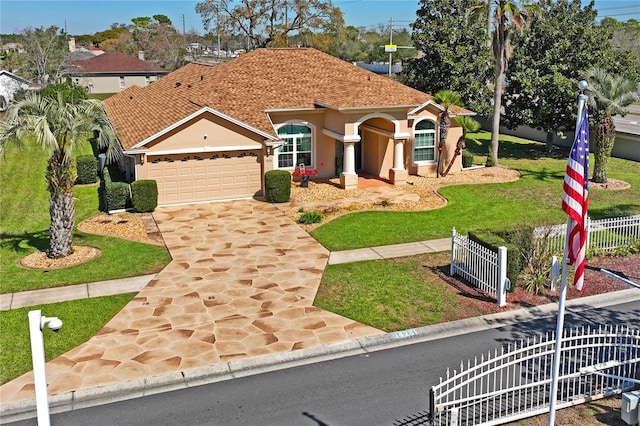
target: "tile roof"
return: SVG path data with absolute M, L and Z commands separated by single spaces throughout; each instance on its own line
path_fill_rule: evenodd
M 75 69 L 71 72 L 72 74 L 83 73 L 111 73 L 115 72 L 136 73 L 145 72 L 168 73 L 168 71 L 149 62 L 147 62 L 121 52 L 114 51 L 112 52 L 106 52 L 100 55 L 92 57 L 89 59 L 72 61 L 72 64 Z
M 432 100 L 432 96 L 355 66 L 349 63 L 311 48 L 278 48 L 274 49 L 258 49 L 220 65 L 193 63 L 186 65 L 144 88 L 131 88 L 112 96 L 104 101 L 108 115 L 116 130 L 125 149 L 129 149 L 137 143 L 163 130 L 204 107 L 209 107 L 276 138 L 276 134 L 266 111 L 275 109 L 332 108 L 337 109 L 405 106 L 409 110 Z

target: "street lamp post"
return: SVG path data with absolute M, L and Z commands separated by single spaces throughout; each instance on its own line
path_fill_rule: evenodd
M 39 426 L 50 426 L 50 421 L 45 364 L 44 346 L 42 330 L 47 323 L 49 327 L 52 331 L 57 332 L 62 326 L 62 321 L 56 317 L 48 317 L 42 316 L 39 309 L 28 312 L 31 347 L 33 370 L 35 391 L 37 415 L 37 421 Z

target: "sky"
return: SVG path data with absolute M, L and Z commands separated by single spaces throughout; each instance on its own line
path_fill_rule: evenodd
M 204 33 L 201 17 L 195 12 L 195 6 L 199 1 L 185 0 L 97 0 L 0 0 L 0 34 L 17 33 L 28 27 L 48 27 L 54 25 L 73 35 L 91 34 L 108 29 L 114 23 L 130 24 L 132 18 L 160 14 L 168 16 L 179 31 L 184 27 L 187 31 L 194 29 L 200 33 Z M 407 26 L 416 19 L 415 13 L 419 6 L 419 0 L 334 0 L 334 4 L 341 8 L 347 25 L 371 27 L 376 27 L 380 24 L 388 25 L 390 18 L 394 19 L 394 28 Z M 600 17 L 610 16 L 622 22 L 632 18 L 640 21 L 640 0 L 594 0 Z M 590 0 L 582 0 L 582 4 L 587 4 Z

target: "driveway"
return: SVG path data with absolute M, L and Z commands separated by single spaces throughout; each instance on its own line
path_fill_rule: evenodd
M 288 351 L 382 333 L 384 332 L 312 306 L 330 253 L 293 222 L 275 205 L 255 200 L 235 201 L 159 208 L 153 214 L 174 260 L 89 341 L 48 363 L 49 394 L 59 394 L 79 389 L 167 374 L 242 358 Z M 0 387 L 3 402 L 34 398 L 32 373 L 28 373 Z

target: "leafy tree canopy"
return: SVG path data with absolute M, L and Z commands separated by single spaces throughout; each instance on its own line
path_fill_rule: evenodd
M 51 99 L 52 100 L 57 100 L 59 94 L 62 95 L 63 102 L 68 103 L 78 103 L 79 101 L 89 99 L 84 89 L 80 86 L 69 83 L 62 83 L 60 84 L 51 84 L 44 87 L 41 93 L 42 97 Z
M 333 5 L 331 0 L 206 0 L 196 4 L 196 12 L 201 15 L 205 29 L 217 32 L 231 32 L 244 34 L 250 41 L 249 48 L 286 45 L 288 37 L 297 33 L 330 31 L 337 22 L 343 27 L 344 23 L 341 10 Z
M 609 33 L 596 24 L 597 13 L 592 3 L 583 8 L 580 0 L 540 0 L 539 5 L 543 12 L 542 16 L 534 18 L 529 28 L 521 35 L 514 35 L 515 45 L 507 72 L 507 85 L 504 96 L 505 114 L 505 124 L 512 129 L 523 124 L 541 129 L 547 133 L 547 150 L 551 150 L 554 133 L 569 131 L 575 126 L 576 112 L 577 81 L 585 78 L 587 70 L 594 66 L 601 66 L 611 70 L 620 69 L 623 55 L 619 56 L 608 41 Z
M 433 94 L 441 90 L 453 90 L 459 93 L 464 104 L 469 108 L 482 115 L 490 115 L 491 108 L 490 103 L 491 93 L 487 85 L 493 72 L 491 52 L 484 41 L 485 27 L 480 23 L 469 23 L 466 16 L 467 12 L 476 2 L 472 0 L 421 0 L 416 21 L 413 25 L 413 40 L 418 49 L 418 57 L 407 61 L 400 77 L 402 82 L 425 92 Z

